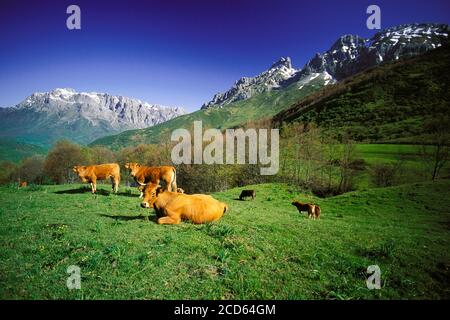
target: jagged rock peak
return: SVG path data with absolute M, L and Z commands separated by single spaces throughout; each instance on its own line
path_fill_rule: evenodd
M 246 99 L 262 92 L 286 87 L 295 82 L 301 83 L 300 87 L 304 88 L 306 79 L 316 79 L 310 75 L 323 74 L 324 84 L 330 84 L 387 61 L 394 61 L 404 57 L 414 56 L 435 48 L 439 47 L 448 42 L 449 27 L 447 24 L 425 23 L 415 24 L 405 24 L 389 28 L 377 33 L 371 39 L 365 39 L 357 35 L 347 34 L 339 37 L 327 51 L 322 53 L 316 53 L 301 70 L 295 70 L 292 66 L 290 58 L 282 58 L 273 64 L 268 70 L 253 78 L 240 78 L 230 90 L 215 95 L 212 100 L 203 105 L 202 109 L 213 107 L 222 107 L 230 103 Z
M 289 69 L 293 69 L 292 68 L 291 58 L 289 57 L 281 57 L 279 60 L 272 64 L 272 66 L 268 69 L 271 69 L 278 68 L 283 66 Z

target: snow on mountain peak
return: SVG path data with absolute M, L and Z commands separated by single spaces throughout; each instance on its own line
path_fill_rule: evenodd
M 182 107 L 171 107 L 155 104 L 151 104 L 137 99 L 133 99 L 122 96 L 117 96 L 104 93 L 90 92 L 77 92 L 73 89 L 69 88 L 57 88 L 49 92 L 38 92 L 34 93 L 21 103 L 10 109 L 21 110 L 25 109 L 42 114 L 46 114 L 49 117 L 56 116 L 61 121 L 68 123 L 72 123 L 77 121 L 81 118 L 86 120 L 94 126 L 98 126 L 102 121 L 107 123 L 116 130 L 137 129 L 144 128 L 167 121 L 175 117 L 187 113 Z
M 203 105 L 202 109 L 213 107 L 222 107 L 230 103 L 247 99 L 259 93 L 285 87 L 295 82 L 299 82 L 299 87 L 303 87 L 307 81 L 312 81 L 316 75 L 323 75 L 319 77 L 324 81 L 324 85 L 330 84 L 383 62 L 398 60 L 401 57 L 413 56 L 441 46 L 444 42 L 448 42 L 449 26 L 445 24 L 407 24 L 393 27 L 377 33 L 369 40 L 356 35 L 347 34 L 338 38 L 328 51 L 316 54 L 300 71 L 292 68 L 291 58 L 281 58 L 267 70 L 254 78 L 242 78 L 235 82 L 234 86 L 228 91 L 214 95 L 213 99 Z
M 288 57 L 281 57 L 279 60 L 272 64 L 270 68 L 255 77 L 244 77 L 235 82 L 231 89 L 223 93 L 219 93 L 214 96 L 212 100 L 204 104 L 201 109 L 205 109 L 214 106 L 218 106 L 220 107 L 229 104 L 229 103 L 247 99 L 256 94 L 269 91 L 275 88 L 279 88 L 281 83 L 292 77 L 297 71 L 297 70 L 292 67 L 291 59 Z
M 279 60 L 272 64 L 272 66 L 268 69 L 275 69 L 279 68 L 284 67 L 288 69 L 292 69 L 291 57 L 281 57 Z

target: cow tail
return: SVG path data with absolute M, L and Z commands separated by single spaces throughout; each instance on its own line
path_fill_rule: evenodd
M 176 174 L 176 169 L 177 168 L 173 167 L 173 178 L 171 184 L 172 190 L 173 192 L 177 192 Z

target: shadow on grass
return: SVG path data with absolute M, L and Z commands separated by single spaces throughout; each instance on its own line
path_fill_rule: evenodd
M 157 219 L 156 215 L 152 215 L 146 216 L 148 215 L 130 216 L 116 215 L 100 214 L 100 216 L 105 217 L 116 220 L 117 221 L 128 221 L 139 220 L 156 222 L 158 220 Z
M 232 200 L 239 201 L 252 201 L 255 199 L 250 199 L 250 200 L 243 198 L 245 199 L 235 198 Z
M 91 189 L 90 188 L 80 187 L 80 188 L 65 190 L 56 191 L 53 193 L 58 194 L 76 194 L 91 193 Z M 138 195 L 127 192 L 119 192 L 115 195 L 112 191 L 108 191 L 103 189 L 97 189 L 96 195 L 108 196 L 112 194 L 113 195 L 129 197 L 138 197 Z
M 91 193 L 91 189 L 90 188 L 80 187 L 80 188 L 65 190 L 56 191 L 53 193 L 58 194 L 76 194 Z M 97 195 L 101 195 L 106 196 L 111 194 L 111 192 L 102 189 L 98 189 L 96 193 Z
M 126 192 L 119 192 L 115 195 L 129 197 L 134 197 L 138 198 L 139 196 L 138 194 L 134 194 L 129 192 L 124 191 Z

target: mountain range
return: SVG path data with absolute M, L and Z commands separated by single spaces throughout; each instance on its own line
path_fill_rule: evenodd
M 308 61 L 304 67 L 298 70 L 293 68 L 289 57 L 282 58 L 271 66 L 268 70 L 252 78 L 244 77 L 236 81 L 232 88 L 223 93 L 217 93 L 210 102 L 203 104 L 202 109 L 213 107 L 221 107 L 237 101 L 248 99 L 257 94 L 268 91 L 284 89 L 293 83 L 298 82 L 300 86 L 319 76 L 323 78 L 325 85 L 331 84 L 381 63 L 393 61 L 406 57 L 421 54 L 427 51 L 441 46 L 448 41 L 449 26 L 445 24 L 406 24 L 390 28 L 375 34 L 371 39 L 365 39 L 356 35 L 344 35 L 337 39 L 328 51 L 321 53 L 317 53 Z
M 431 23 L 429 24 L 406 24 L 386 29 L 367 39 L 354 35 L 343 35 L 336 40 L 327 51 L 313 55 L 301 69 L 294 68 L 290 57 L 283 57 L 270 65 L 268 69 L 253 77 L 243 77 L 235 82 L 229 90 L 215 95 L 197 111 L 187 114 L 182 108 L 153 105 L 134 99 L 97 93 L 78 93 L 71 89 L 58 89 L 45 93 L 35 93 L 17 106 L 0 110 L 0 138 L 10 138 L 19 141 L 47 147 L 57 139 L 66 138 L 82 144 L 103 145 L 115 149 L 141 143 L 155 143 L 167 138 L 171 131 L 178 128 L 190 128 L 193 121 L 202 120 L 204 128 L 211 127 L 222 129 L 241 126 L 264 119 L 285 119 L 320 120 L 324 115 L 305 118 L 303 101 L 308 101 L 309 105 L 314 105 L 313 98 L 319 98 L 332 92 L 334 87 L 342 88 L 343 84 L 360 75 L 384 65 L 391 66 L 449 44 L 449 25 Z M 345 109 L 347 113 L 358 113 L 358 105 L 354 104 L 352 109 Z M 394 91 L 400 84 L 389 82 Z M 392 72 L 395 68 L 386 67 L 384 72 Z M 408 79 L 402 78 L 397 80 L 408 83 Z M 328 105 L 327 110 L 333 115 L 332 108 Z M 419 68 L 418 75 L 426 71 Z M 373 100 L 374 105 L 381 102 Z M 403 77 L 411 77 L 408 73 Z
M 377 33 L 368 40 L 354 35 L 345 35 L 338 38 L 326 52 L 316 54 L 300 69 L 294 69 L 290 58 L 282 58 L 271 65 L 269 69 L 254 77 L 249 77 L 238 79 L 228 91 L 217 94 L 199 110 L 147 129 L 127 131 L 117 135 L 104 137 L 94 141 L 91 145 L 104 145 L 115 149 L 139 143 L 155 143 L 167 138 L 167 134 L 178 128 L 190 128 L 193 121 L 201 120 L 204 127 L 224 129 L 242 126 L 263 119 L 285 119 L 276 116 L 286 110 L 294 113 L 295 108 L 310 97 L 317 98 L 328 92 L 333 92 L 335 86 L 350 80 L 356 76 L 384 65 L 390 66 L 420 56 L 449 44 L 449 26 L 445 24 L 407 24 L 390 28 Z M 414 75 L 407 74 L 402 76 L 401 83 L 389 82 L 390 88 L 383 87 L 389 97 L 394 96 L 401 92 L 404 105 L 416 104 L 414 100 L 408 100 L 406 93 L 416 97 L 407 90 L 399 90 L 401 85 L 409 87 L 409 82 L 422 83 L 420 78 L 413 78 Z M 347 116 L 357 114 L 359 106 L 355 99 L 352 110 L 346 109 L 340 116 L 341 122 L 345 122 Z M 418 74 L 424 74 L 431 83 L 439 77 L 433 73 L 427 74 L 427 70 L 417 66 L 411 67 L 407 70 L 419 69 Z M 397 104 L 383 106 L 380 110 L 388 109 L 387 114 L 395 114 Z M 446 95 L 436 96 L 440 89 L 433 92 L 426 92 L 439 100 Z M 381 77 L 387 83 L 385 77 L 391 77 L 393 68 L 384 69 L 388 75 Z M 295 117 L 286 117 L 287 120 L 302 119 L 299 112 L 295 112 Z M 380 101 L 371 101 L 373 105 L 389 103 L 380 97 Z M 447 68 L 445 60 L 432 65 Z M 369 98 L 377 100 L 377 93 L 370 92 Z M 448 84 L 448 81 L 436 82 L 437 87 Z M 422 98 L 423 106 L 426 107 L 426 102 Z M 369 137 L 360 135 L 361 140 Z M 388 139 L 392 139 L 393 135 L 387 135 Z M 403 114 L 403 120 L 409 115 Z M 419 62 L 426 65 L 426 60 Z M 345 90 L 340 94 L 345 97 Z M 336 127 L 343 127 L 335 122 Z M 334 109 L 329 105 L 327 110 Z
M 45 147 L 49 146 L 58 139 L 65 138 L 81 144 L 85 144 L 103 136 L 122 132 L 126 130 L 146 128 L 166 121 L 186 113 L 185 109 L 178 107 L 169 107 L 153 104 L 130 98 L 103 93 L 89 92 L 77 92 L 73 89 L 60 88 L 47 92 L 40 92 L 34 93 L 14 107 L 0 109 L 0 138 L 13 138 L 20 142 L 30 143 Z

